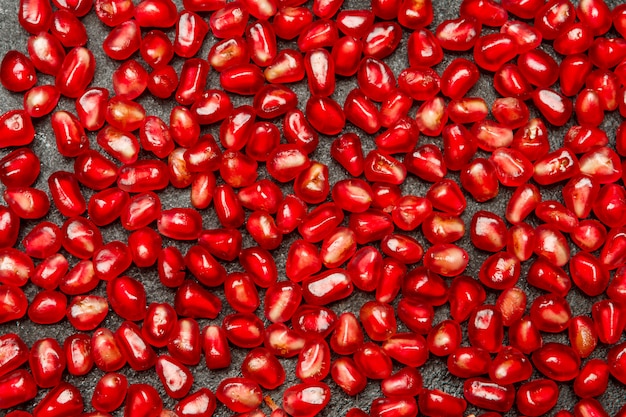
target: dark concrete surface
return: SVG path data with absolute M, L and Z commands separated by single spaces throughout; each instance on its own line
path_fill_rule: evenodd
M 41 159 L 41 174 L 35 186 L 47 191 L 47 177 L 56 170 L 72 170 L 72 160 L 60 156 L 56 151 L 49 116 L 35 122 L 37 132 L 32 148 Z M 100 22 L 93 11 L 82 19 L 88 30 L 90 38 L 87 46 L 93 51 L 97 62 L 96 74 L 92 86 L 111 87 L 111 73 L 120 65 L 104 55 L 101 46 L 109 28 Z M 26 53 L 27 34 L 17 23 L 18 0 L 0 0 L 0 54 L 4 55 L 9 49 L 16 49 Z M 32 324 L 26 318 L 18 321 L 0 325 L 0 334 L 16 332 L 30 345 L 39 338 L 54 337 L 60 342 L 75 331 L 66 320 L 54 325 L 45 326 Z M 368 411 L 372 400 L 382 395 L 377 381 L 369 382 L 366 390 L 355 397 L 349 397 L 339 390 L 328 376 L 325 381 L 333 388 L 333 397 L 321 416 L 343 416 L 348 409 L 356 406 Z M 447 374 L 445 359 L 432 357 L 421 369 L 425 387 L 440 389 L 461 397 L 463 380 Z M 192 392 L 201 387 L 215 389 L 222 377 L 239 375 L 239 365 L 247 352 L 233 347 L 233 364 L 229 370 L 217 372 L 208 371 L 202 363 L 193 369 L 195 380 Z M 140 269 L 133 267 L 126 272 L 143 282 L 146 288 L 149 302 L 173 302 L 174 291 L 160 285 L 155 268 Z M 512 190 L 501 187 L 499 196 L 485 204 L 478 204 L 468 195 L 468 208 L 462 216 L 468 227 L 472 216 L 476 211 L 486 209 L 502 216 Z M 607 392 L 598 398 L 611 416 L 626 402 L 626 389 L 612 377 Z M 321 136 L 319 147 L 311 157 L 329 165 L 331 184 L 347 175 L 341 167 L 329 157 L 331 138 Z M 157 115 L 168 121 L 174 100 L 157 100 L 147 93 L 138 99 L 145 107 L 148 114 Z M 158 388 L 164 399 L 166 407 L 173 407 L 175 402 L 166 396 L 154 371 L 135 372 L 126 367 L 122 369 L 132 383 L 142 382 L 152 384 Z M 103 373 L 95 368 L 87 377 L 75 378 L 68 375 L 66 379 L 80 388 L 84 395 L 87 411 L 91 410 L 90 401 L 94 385 Z M 169 188 L 159 193 L 164 208 L 190 206 L 189 189 L 177 190 Z M 460 0 L 440 1 L 434 0 L 435 20 L 429 29 L 433 30 L 439 22 L 457 16 Z M 589 314 L 592 303 L 603 297 L 589 298 L 573 287 L 567 298 L 571 304 L 573 315 Z M 361 305 L 374 296 L 357 290 L 350 298 L 331 306 L 336 312 L 349 311 L 358 312 Z M 470 253 L 471 260 L 466 273 L 476 278 L 481 263 L 489 254 L 473 249 L 468 235 L 458 243 Z M 492 88 L 490 74 L 483 73 L 481 79 L 468 95 L 483 97 L 490 104 L 496 96 Z M 0 112 L 22 107 L 22 94 L 10 93 L 2 89 L 0 93 Z M 553 410 L 571 409 L 577 400 L 569 383 L 562 383 L 558 406 Z M 394 54 L 385 60 L 396 74 L 408 65 L 406 49 L 401 45 Z M 280 272 L 280 279 L 285 279 L 284 272 L 285 259 L 290 243 L 298 237 L 294 234 L 285 237 L 284 242 L 274 253 Z M 423 195 L 430 185 L 410 175 L 402 189 L 405 193 Z M 619 112 L 608 113 L 601 127 L 605 129 L 613 145 L 615 138 L 615 130 L 621 121 Z M 357 85 L 354 79 L 339 78 L 334 98 L 342 104 L 348 92 Z M 117 224 L 101 228 L 105 242 L 118 239 L 125 241 L 128 233 Z M 572 119 L 565 127 L 550 130 L 552 149 L 558 147 L 567 128 L 575 123 Z M 299 108 L 304 109 L 308 92 L 306 81 L 291 85 L 299 96 Z M 219 227 L 213 212 L 211 208 L 202 211 L 205 229 Z M 374 147 L 372 138 L 348 124 L 345 131 L 355 131 L 361 136 L 365 153 Z M 293 372 L 295 360 L 281 360 L 288 374 L 285 387 L 297 382 Z M 530 262 L 525 262 L 519 286 L 528 292 L 530 300 L 541 293 L 537 290 L 528 286 L 523 278 Z M 560 199 L 561 184 L 542 189 L 544 198 Z M 115 330 L 122 320 L 111 312 L 102 326 Z M 232 311 L 225 302 L 224 310 L 216 320 L 199 320 L 201 327 L 211 323 L 221 323 L 221 319 Z M 215 39 L 209 34 L 198 56 L 205 59 Z M 344 7 L 354 9 L 368 7 L 369 1 L 350 0 L 345 2 Z M 444 61 L 435 68 L 440 73 L 453 58 L 468 54 L 446 53 Z M 436 309 L 436 322 L 447 318 L 450 309 L 445 305 Z M 544 334 L 544 340 L 567 342 L 566 332 L 556 335 Z M 64 220 L 56 209 L 52 209 L 47 219 L 60 225 Z M 280 404 L 283 388 L 264 392 Z M 219 89 L 218 74 L 213 70 L 209 77 L 209 87 Z M 61 99 L 58 108 L 74 111 L 73 100 Z M 24 221 L 19 241 L 37 223 Z M 251 104 L 251 97 L 233 97 L 234 105 Z M 606 357 L 607 348 L 600 344 L 591 357 Z M 30 410 L 47 391 L 43 389 L 35 401 L 22 405 L 20 409 Z M 32 284 L 24 288 L 30 301 L 38 290 Z M 421 136 L 420 143 L 441 143 L 441 139 Z M 164 245 L 176 244 L 184 251 L 189 245 L 164 239 Z M 215 415 L 226 416 L 233 414 L 220 405 Z M 212 132 L 217 138 L 218 126 L 203 127 L 203 132 Z M 40 75 L 39 85 L 53 82 L 51 77 Z M 489 290 L 487 302 L 494 303 L 498 293 Z M 428 246 L 420 231 L 409 233 Z M 237 263 L 227 263 L 229 272 L 240 269 Z M 178 70 L 182 66 L 182 59 L 174 58 L 173 65 Z M 104 286 L 102 282 L 94 293 L 105 295 Z M 247 235 L 244 239 L 244 247 L 252 246 L 253 242 Z M 95 135 L 90 133 L 92 147 L 97 148 Z M 481 412 L 469 405 L 467 414 Z M 89 190 L 83 189 L 86 199 L 93 193 Z M 8 149 L 0 149 L 0 157 L 8 153 Z M 268 176 L 262 167 L 260 178 Z M 450 173 L 450 177 L 458 179 L 457 173 Z M 517 415 L 514 408 L 507 416 Z M 167 32 L 173 40 L 173 29 Z M 619 0 L 607 2 L 615 6 Z M 280 42 L 282 47 L 294 45 Z M 546 51 L 552 52 L 550 47 L 543 45 Z M 405 31 L 403 42 L 409 37 Z M 608 36 L 617 36 L 612 30 Z M 114 415 L 123 415 L 119 409 Z M 493 30 L 485 27 L 484 33 Z M 535 372 L 533 379 L 541 376 Z M 464 326 L 464 338 L 468 337 Z

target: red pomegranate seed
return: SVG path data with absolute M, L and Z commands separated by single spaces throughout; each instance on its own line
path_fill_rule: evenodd
M 132 261 L 130 252 L 127 246 L 121 242 L 117 241 L 114 241 L 100 247 L 94 252 L 93 259 L 93 272 L 95 277 L 103 280 L 110 281 L 117 277 L 129 267 Z
M 461 378 L 469 378 L 481 375 L 486 374 L 489 369 L 491 363 L 491 359 L 488 352 L 483 349 L 471 347 L 460 347 L 448 356 L 447 363 L 448 371 L 452 374 Z
M 409 58 L 409 63 L 411 67 L 432 67 L 439 63 L 443 58 L 443 51 L 438 39 L 427 29 L 420 28 L 412 32 L 407 43 L 407 47 Z
M 65 295 L 57 291 L 51 290 L 38 292 L 29 305 L 27 313 L 30 320 L 35 323 L 40 324 L 51 324 L 56 323 L 63 319 L 65 315 L 65 311 L 67 304 L 67 300 Z
M 95 385 L 91 400 L 92 407 L 101 412 L 112 412 L 121 406 L 124 401 L 128 388 L 128 381 L 125 375 L 118 373 L 107 373 L 101 377 Z
M 286 375 L 283 366 L 271 352 L 265 348 L 259 347 L 250 351 L 244 359 L 241 366 L 243 376 L 257 383 L 265 389 L 274 389 L 284 383 Z
M 163 406 L 162 400 L 157 390 L 151 385 L 139 383 L 140 384 L 131 384 L 128 389 L 124 409 L 124 415 L 129 416 L 133 415 L 142 416 L 159 415 Z
M 529 316 L 525 316 L 515 322 L 510 326 L 508 334 L 510 343 L 511 346 L 516 348 L 526 354 L 533 352 L 540 348 L 543 344 L 543 340 L 541 334 L 531 320 Z
M 419 394 L 418 404 L 420 412 L 425 415 L 431 417 L 439 416 L 447 414 L 450 415 L 463 415 L 467 406 L 465 399 L 455 397 L 442 391 L 438 390 L 425 389 Z
M 93 330 L 98 327 L 105 318 L 109 310 L 108 301 L 103 297 L 92 295 L 87 295 L 83 296 L 74 296 L 68 306 L 67 313 L 66 313 L 68 320 L 73 327 L 80 331 L 88 331 Z
M 502 385 L 511 384 L 528 380 L 532 374 L 533 369 L 529 359 L 523 353 L 517 349 L 512 347 L 506 347 L 497 354 L 489 368 L 489 377 L 495 382 Z
M 416 396 L 421 392 L 423 385 L 423 380 L 420 371 L 415 368 L 407 366 L 403 368 L 381 381 L 381 390 L 386 397 L 397 397 Z
M 444 320 L 432 328 L 427 337 L 427 346 L 429 351 L 436 356 L 447 356 L 453 353 L 459 348 L 461 341 L 461 328 L 457 322 L 450 320 Z
M 231 362 L 231 355 L 225 331 L 220 326 L 210 325 L 203 329 L 202 336 L 202 349 L 205 354 L 205 358 L 208 369 L 219 369 L 228 367 Z
M 24 251 L 28 256 L 41 259 L 47 258 L 58 252 L 61 247 L 61 229 L 53 223 L 44 221 L 35 226 L 22 240 Z M 34 267 L 25 258 L 21 263 L 19 259 L 13 259 L 14 263 L 13 266 L 20 275 L 20 269 L 22 274 L 31 274 Z M 4 255 L 4 262 L 10 261 L 12 257 Z
M 503 385 L 493 382 L 487 378 L 470 378 L 465 381 L 464 386 L 464 396 L 469 403 L 482 408 L 495 411 L 506 412 L 511 409 L 515 401 L 515 388 L 511 385 Z
M 408 95 L 415 100 L 422 101 L 432 98 L 440 91 L 441 85 L 441 78 L 433 69 L 424 67 L 419 67 L 415 68 L 409 68 L 402 70 L 398 76 L 398 89 Z M 381 101 L 384 101 L 385 97 L 394 92 L 393 88 L 391 91 L 383 91 Z
M 519 411 L 529 416 L 537 416 L 544 415 L 550 411 L 556 404 L 558 399 L 558 387 L 555 382 L 548 379 L 539 379 L 522 384 L 518 390 L 516 397 L 516 405 Z
M 572 380 L 578 375 L 580 366 L 580 357 L 571 347 L 559 343 L 551 342 L 545 345 L 533 353 L 532 358 L 533 363 L 540 372 L 551 379 L 557 381 L 567 381 Z

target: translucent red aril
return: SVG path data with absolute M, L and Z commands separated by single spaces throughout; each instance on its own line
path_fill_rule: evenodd
M 425 67 L 417 67 L 415 68 L 409 68 L 402 70 L 398 76 L 398 86 L 399 90 L 405 93 L 415 100 L 423 101 L 434 97 L 440 90 L 441 80 L 439 76 L 433 69 Z
M 91 400 L 92 407 L 97 410 L 103 412 L 113 412 L 122 405 L 128 389 L 128 380 L 123 374 L 117 373 L 107 373 L 100 378 L 95 385 Z
M 522 74 L 518 66 L 514 64 L 504 64 L 494 73 L 493 83 L 494 87 L 499 94 L 505 97 L 517 97 L 523 99 L 528 98 L 532 92 L 532 87 Z
M 331 375 L 334 382 L 347 394 L 352 396 L 357 395 L 365 389 L 367 382 L 365 375 L 357 368 L 353 360 L 348 357 L 341 357 L 333 362 L 331 370 Z
M 442 132 L 443 142 L 443 160 L 447 168 L 453 171 L 457 171 L 463 168 L 473 157 L 477 149 L 477 140 L 473 134 L 466 128 L 460 124 L 450 124 L 444 128 Z M 452 119 L 452 111 L 450 115 Z
M 211 15 L 209 23 L 211 30 L 217 38 L 228 38 L 242 35 L 249 17 L 249 12 L 239 1 L 232 4 L 226 4 L 221 8 Z
M 389 94 L 395 87 L 395 76 L 389 67 L 383 62 L 371 57 L 362 59 L 357 75 L 357 79 L 359 87 L 363 93 L 369 98 L 377 102 L 382 102 L 387 94 Z
M 284 383 L 285 377 L 285 372 L 282 365 L 272 353 L 268 349 L 259 347 L 254 349 L 247 354 L 242 363 L 241 370 L 244 377 L 253 380 L 265 389 L 274 389 Z
M 0 65 L 0 81 L 7 90 L 14 92 L 19 92 L 28 90 L 36 84 L 37 78 L 35 68 L 32 61 L 22 53 L 12 49 L 5 54 Z
M 609 344 L 613 344 L 617 343 L 626 323 L 626 316 L 624 312 L 623 307 L 620 303 L 612 300 L 602 300 L 592 305 L 592 315 L 599 340 L 604 343 Z
M 16 146 L 22 146 L 30 144 L 33 141 L 35 133 L 31 117 L 26 111 L 20 110 L 10 110 L 0 116 L 0 133 L 2 138 L 0 142 L 1 147 Z
M 626 348 L 626 343 L 622 343 L 612 347 L 609 351 L 607 359 L 610 369 L 609 369 L 612 376 L 622 383 L 626 380 L 626 375 L 624 372 L 624 351 Z
M 140 49 L 141 41 L 141 32 L 138 24 L 133 20 L 128 20 L 115 27 L 107 36 L 104 40 L 102 46 L 105 53 L 108 57 L 117 60 L 125 60 L 132 56 L 136 51 Z
M 95 11 L 98 18 L 105 24 L 112 27 L 117 25 L 133 17 L 134 11 L 134 6 L 131 0 L 95 0 Z
M 170 0 L 144 0 L 134 7 L 134 16 L 140 26 L 145 27 L 149 27 L 168 28 L 173 26 L 176 22 L 177 14 L 176 5 Z
M 589 398 L 601 395 L 605 392 L 608 385 L 609 377 L 609 367 L 605 360 L 599 359 L 593 359 L 585 363 L 580 373 L 576 378 L 574 382 L 574 390 L 577 396 L 584 398 Z
M 301 304 L 292 317 L 292 322 L 293 330 L 300 335 L 308 339 L 320 336 L 324 338 L 329 335 L 337 323 L 337 315 L 331 310 L 325 307 Z
M 277 36 L 282 39 L 289 40 L 296 38 L 301 33 L 302 29 L 308 26 L 313 20 L 314 16 L 311 10 L 306 7 L 298 7 L 298 5 L 284 6 L 285 7 L 280 7 L 274 16 L 272 22 L 272 26 L 276 35 Z M 339 23 L 339 14 L 337 18 L 339 28 L 341 26 Z M 371 20 L 373 21 L 373 16 Z
M 272 28 L 271 24 L 266 21 L 258 21 L 253 23 L 252 23 L 246 27 L 245 34 L 249 47 L 251 57 L 253 62 L 260 67 L 267 67 L 273 60 L 277 53 L 276 37 Z
M 231 362 L 231 355 L 225 331 L 221 327 L 214 325 L 209 325 L 202 330 L 202 350 L 204 351 L 207 368 L 211 370 L 225 368 L 229 366 Z
M 495 382 L 502 385 L 511 384 L 528 380 L 532 374 L 533 369 L 529 359 L 523 353 L 517 349 L 512 347 L 506 347 L 496 355 L 489 369 L 489 377 Z
M 140 48 L 140 53 L 145 62 L 153 68 L 158 69 L 164 68 L 174 56 L 174 51 L 172 43 L 165 33 L 159 30 L 152 30 L 145 34 L 141 41 Z
M 191 11 L 183 11 L 178 16 L 178 20 L 176 24 L 176 34 L 173 47 L 176 54 L 182 57 L 189 58 L 196 54 L 200 48 L 205 37 L 208 32 L 209 28 L 208 24 L 198 15 Z
M 464 382 L 464 396 L 468 402 L 476 406 L 486 409 L 504 412 L 508 411 L 513 406 L 515 399 L 515 388 L 511 385 L 503 385 L 493 382 L 486 378 L 470 378 Z
M 105 372 L 110 372 L 118 370 L 124 366 L 126 362 L 126 359 L 114 337 L 114 334 L 109 330 L 105 328 L 99 328 L 93 332 L 91 341 L 92 353 L 95 365 L 101 370 Z
M 262 393 L 259 385 L 255 382 L 247 378 L 225 378 L 219 385 L 216 390 L 216 395 L 219 401 L 223 403 L 228 408 L 233 411 L 241 413 L 252 411 L 260 405 L 262 401 Z
M 56 106 L 60 96 L 59 90 L 55 86 L 49 85 L 39 86 L 34 87 L 24 94 L 24 109 L 30 116 L 35 118 L 44 116 L 50 113 Z
M 344 103 L 343 111 L 347 120 L 367 133 L 372 134 L 377 132 L 381 128 L 380 115 L 377 107 L 363 94 L 358 89 L 354 89 L 349 94 Z
M 45 395 L 33 410 L 33 416 L 48 416 L 61 415 L 65 413 L 70 414 L 78 414 L 82 412 L 84 408 L 83 399 L 81 393 L 75 386 L 63 381 L 56 386 Z
M 46 194 L 42 191 L 38 189 L 29 187 L 13 187 L 4 189 L 3 197 L 8 206 L 18 218 L 27 219 L 35 219 L 40 218 L 46 215 L 50 207 L 50 203 Z
M 558 333 L 564 331 L 568 326 L 569 321 L 571 317 L 571 310 L 568 302 L 561 296 L 554 294 L 545 294 L 535 299 L 532 304 L 530 310 L 530 318 L 540 331 L 551 333 Z
M 484 289 L 475 279 L 462 275 L 455 278 L 450 285 L 449 290 L 449 299 L 451 315 L 453 319 L 459 322 L 465 321 L 470 315 L 474 308 L 478 306 L 484 302 L 486 298 L 486 294 Z
M 360 139 L 355 133 L 346 133 L 333 141 L 330 152 L 333 159 L 340 163 L 342 167 L 348 171 L 353 176 L 358 176 L 362 174 L 364 166 L 364 158 Z
M 330 400 L 331 394 L 330 389 L 324 382 L 309 382 L 294 385 L 283 392 L 283 407 L 288 414 L 294 417 L 304 417 L 316 415 L 321 412 Z
M 528 382 L 521 385 L 518 390 L 516 397 L 516 405 L 519 411 L 525 415 L 530 416 L 539 416 L 544 415 L 550 411 L 557 403 L 559 391 L 555 382 L 548 379 L 540 379 Z
M 331 136 L 339 134 L 343 129 L 345 125 L 345 115 L 340 105 L 332 99 L 327 97 L 311 97 L 306 104 L 306 115 L 309 122 L 314 129 L 323 134 Z
M 236 346 L 246 348 L 251 348 L 259 346 L 263 343 L 264 333 L 264 327 L 262 322 L 258 317 L 251 313 L 235 313 L 227 316 L 223 319 L 222 326 L 229 341 Z
M 473 346 L 482 348 L 492 353 L 498 352 L 502 347 L 502 340 L 504 331 L 501 312 L 494 306 L 488 305 L 484 305 L 476 308 L 470 317 L 468 325 L 468 333 L 470 344 Z
M 474 59 L 477 65 L 485 70 L 494 72 L 507 62 L 517 55 L 518 49 L 517 44 L 513 37 L 507 34 L 501 33 L 496 33 L 479 37 L 474 47 Z
M 61 232 L 59 227 L 52 223 L 44 221 L 35 226 L 23 239 L 22 244 L 24 247 L 24 252 L 31 257 L 44 259 L 56 253 L 61 247 Z M 20 262 L 17 258 L 13 268 L 25 268 L 23 273 L 28 274 L 32 273 L 32 264 L 29 269 L 30 262 L 24 261 Z M 8 261 L 10 257 L 5 255 L 3 260 Z
M 458 100 L 465 96 L 470 89 L 475 85 L 479 78 L 479 73 L 475 64 L 467 59 L 461 58 L 457 58 L 449 64 L 442 74 L 441 79 L 441 92 L 446 96 L 454 100 Z
M 18 22 L 23 29 L 32 34 L 36 34 L 43 31 L 44 32 L 48 30 L 51 23 L 52 13 L 52 9 L 49 0 L 20 0 L 19 5 Z
M 250 275 L 246 273 L 235 272 L 228 275 L 225 281 L 225 297 L 227 301 L 236 312 L 253 312 L 260 304 L 258 292 Z
M 407 42 L 407 50 L 409 58 L 409 63 L 410 67 L 432 67 L 442 61 L 443 57 L 443 52 L 438 40 L 428 29 L 420 28 L 412 32 Z
M 36 341 L 32 346 L 29 353 L 29 365 L 34 378 L 38 386 L 42 388 L 49 388 L 57 386 L 61 382 L 62 374 L 66 366 L 66 359 L 61 347 L 55 339 L 51 338 L 44 338 Z
M 470 16 L 476 18 L 484 25 L 498 27 L 503 25 L 506 21 L 508 17 L 507 12 L 504 8 L 497 3 L 487 0 L 465 0 L 461 2 L 459 12 L 461 16 Z
M 329 373 L 331 364 L 330 349 L 326 341 L 316 337 L 315 339 L 307 340 L 299 353 L 295 371 L 296 377 L 305 382 L 311 382 L 320 381 L 326 377 Z
M 62 95 L 72 98 L 76 98 L 81 95 L 92 80 L 95 72 L 95 60 L 93 54 L 87 49 L 83 47 L 76 47 L 68 52 L 59 71 L 56 75 L 55 85 L 59 90 Z
M 422 230 L 426 239 L 432 243 L 440 244 L 451 243 L 460 239 L 465 233 L 465 225 L 462 219 L 458 216 L 446 213 L 434 212 L 425 218 L 422 224 Z
M 171 335 L 176 325 L 177 315 L 174 309 L 171 305 L 164 303 L 151 303 L 148 307 L 142 327 L 142 336 L 151 346 L 158 347 L 164 347 L 167 345 Z
M 264 302 L 264 316 L 273 323 L 284 322 L 290 319 L 302 300 L 302 291 L 300 286 L 295 283 L 285 281 L 272 284 L 267 290 Z
M 481 375 L 486 374 L 491 363 L 491 359 L 488 352 L 483 349 L 471 347 L 460 347 L 448 356 L 447 363 L 448 371 L 453 375 L 463 378 L 469 378 Z
M 519 53 L 527 52 L 537 47 L 541 44 L 542 37 L 539 31 L 532 26 L 524 22 L 516 20 L 509 20 L 503 24 L 500 30 L 501 33 L 505 33 L 511 35 L 517 43 Z
M 597 198 L 593 203 L 593 212 L 604 225 L 611 227 L 619 227 L 624 225 L 623 216 L 622 218 L 623 213 L 626 209 L 626 192 L 623 187 L 617 184 L 607 184 L 600 188 Z
M 139 383 L 137 384 L 131 384 L 128 389 L 124 409 L 124 417 L 136 416 L 141 417 L 155 417 L 159 415 L 163 406 L 162 400 L 157 390 L 153 386 L 146 384 Z
M 428 333 L 427 342 L 428 351 L 437 356 L 448 356 L 458 349 L 461 343 L 462 335 L 462 330 L 457 322 L 450 320 L 444 320 L 432 328 L 430 332 Z
M 200 329 L 197 321 L 192 318 L 182 318 L 177 321 L 174 326 L 167 345 L 167 349 L 171 356 L 185 365 L 197 365 L 200 361 L 201 352 L 200 339 Z
M 458 398 L 439 390 L 424 389 L 419 395 L 418 404 L 420 412 L 426 416 L 431 417 L 446 415 L 452 416 L 463 415 L 466 409 L 467 405 L 466 401 L 462 398 Z
M 28 316 L 31 321 L 38 324 L 50 324 L 57 323 L 65 317 L 65 311 L 67 304 L 67 299 L 65 295 L 59 292 L 51 290 L 38 292 L 31 302 L 28 309 Z
M 533 49 L 533 50 L 520 54 L 517 61 L 517 65 L 525 79 L 531 84 L 540 88 L 547 88 L 554 84 L 558 78 L 559 72 L 558 65 L 555 60 L 546 53 L 538 49 Z
M 89 331 L 97 328 L 107 315 L 109 309 L 107 300 L 103 297 L 92 295 L 86 295 L 82 296 L 74 296 L 68 306 L 67 315 L 68 320 L 73 327 L 80 331 Z
M 558 381 L 568 381 L 573 379 L 578 375 L 580 366 L 580 357 L 572 348 L 566 345 L 558 343 L 550 342 L 545 345 L 533 353 L 532 358 L 533 363 L 540 372 L 551 379 Z
M 142 283 L 128 276 L 122 276 L 112 280 L 107 283 L 107 296 L 113 310 L 120 316 L 128 320 L 136 321 L 141 320 L 145 317 L 146 311 L 146 294 L 145 289 Z
M 497 196 L 499 189 L 499 185 L 494 165 L 489 161 L 483 158 L 477 158 L 473 160 L 461 170 L 460 179 L 461 186 L 472 195 L 476 201 L 481 202 L 491 200 Z
M 2 308 L 2 312 L 0 315 L 0 323 L 4 323 L 20 319 L 27 313 L 28 301 L 25 294 L 19 287 L 12 285 L 0 285 L 0 295 L 2 298 L 2 302 L 0 305 Z
M 416 396 L 421 392 L 423 385 L 422 376 L 419 371 L 415 368 L 407 366 L 403 368 L 381 381 L 381 390 L 386 397 L 394 397 Z
M 156 359 L 156 355 L 154 351 L 142 337 L 140 328 L 136 324 L 125 320 L 115 332 L 115 337 L 119 345 L 124 353 L 129 365 L 133 370 L 138 371 L 147 370 L 154 366 Z
M 542 335 L 531 320 L 529 316 L 525 316 L 512 324 L 509 328 L 508 336 L 509 336 L 510 345 L 516 348 L 526 354 L 533 352 L 540 348 L 543 344 Z
M 465 51 L 472 48 L 480 35 L 481 25 L 479 21 L 473 17 L 469 16 L 463 16 L 456 19 L 446 20 L 440 23 L 436 28 L 435 35 L 442 48 L 451 51 Z
M 425 196 L 431 201 L 433 208 L 454 215 L 460 215 L 465 210 L 467 203 L 457 183 L 449 179 L 444 179 L 430 186 Z
M 253 106 L 259 117 L 266 119 L 274 118 L 283 115 L 296 106 L 298 99 L 295 93 L 286 86 L 270 84 L 263 87 L 255 94 Z
M 105 119 L 111 126 L 123 131 L 130 132 L 139 129 L 145 120 L 146 114 L 144 107 L 138 103 L 122 97 L 115 96 L 110 99 L 107 108 Z
M 208 56 L 208 61 L 215 70 L 219 72 L 231 67 L 244 64 L 248 64 L 250 59 L 250 54 L 248 45 L 244 39 L 238 36 L 236 37 L 228 38 L 216 43 L 212 46 Z

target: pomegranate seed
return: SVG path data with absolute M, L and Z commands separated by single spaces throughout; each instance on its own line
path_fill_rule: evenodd
M 407 42 L 407 48 L 409 59 L 409 65 L 412 67 L 432 67 L 442 61 L 443 57 L 443 52 L 438 40 L 428 29 L 423 28 L 419 28 L 411 33 Z
M 548 379 L 540 379 L 522 384 L 518 390 L 516 398 L 516 405 L 519 411 L 529 416 L 537 416 L 544 415 L 552 409 L 556 405 L 558 398 L 558 387 L 555 382 Z
M 416 396 L 421 392 L 423 385 L 422 376 L 417 368 L 405 367 L 381 381 L 381 390 L 386 397 L 397 397 Z
M 121 406 L 124 401 L 128 388 L 128 380 L 123 374 L 117 373 L 107 373 L 100 378 L 96 384 L 92 396 L 91 403 L 94 408 L 95 409 L 101 412 L 112 412 Z
M 455 397 L 439 390 L 424 389 L 419 395 L 418 404 L 420 412 L 425 415 L 431 417 L 446 415 L 463 415 L 467 406 L 465 399 Z
M 517 55 L 518 51 L 517 43 L 513 37 L 505 33 L 496 33 L 487 35 L 478 38 L 474 47 L 474 60 L 478 66 L 488 71 L 494 72 L 507 62 Z
M 205 327 L 202 333 L 203 335 L 202 348 L 205 354 L 206 365 L 208 369 L 219 369 L 228 367 L 231 362 L 231 355 L 225 331 L 220 326 L 210 325 Z
M 463 16 L 456 19 L 446 20 L 440 23 L 436 29 L 435 35 L 442 48 L 451 51 L 466 51 L 472 48 L 478 39 L 481 28 L 480 22 L 475 18 L 471 16 Z
M 515 401 L 515 388 L 511 385 L 503 385 L 493 382 L 486 378 L 470 378 L 465 381 L 464 386 L 464 396 L 468 402 L 476 406 L 486 409 L 505 412 L 511 409 Z
M 284 383 L 286 375 L 283 366 L 277 359 L 268 349 L 259 347 L 254 349 L 248 353 L 241 366 L 242 373 L 244 377 L 254 381 L 266 389 L 274 389 Z
M 159 415 L 162 409 L 163 404 L 158 392 L 153 386 L 139 383 L 141 384 L 131 384 L 128 389 L 124 409 L 124 415 L 127 416 L 144 416 Z
M 557 381 L 568 381 L 573 379 L 578 375 L 580 366 L 580 358 L 576 352 L 570 347 L 559 343 L 549 342 L 533 353 L 532 358 L 533 363 L 540 372 L 551 379 Z

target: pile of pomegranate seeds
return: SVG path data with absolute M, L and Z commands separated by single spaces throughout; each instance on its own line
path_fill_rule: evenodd
M 465 0 L 453 2 L 397 0 L 181 0 L 21 0 L 0 10 L 2 40 L 0 130 L 0 175 L 4 205 L 0 205 L 0 411 L 10 417 L 323 416 L 373 417 L 545 415 L 583 417 L 626 416 L 626 121 L 626 5 L 604 0 Z

